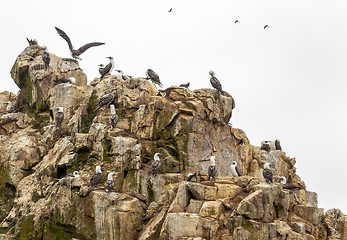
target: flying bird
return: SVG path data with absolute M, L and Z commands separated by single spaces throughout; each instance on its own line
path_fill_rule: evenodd
M 222 87 L 220 82 L 219 81 L 215 76 L 215 72 L 211 70 L 212 71 L 209 71 L 210 76 L 211 74 L 210 81 L 210 82 L 213 87 L 214 88 L 218 91 L 223 93 Z
M 231 167 L 231 172 L 233 177 L 237 177 L 242 176 L 242 174 L 240 170 L 239 170 L 237 166 L 237 162 L 236 161 L 232 161 L 232 163 L 230 167 Z
M 99 67 L 99 72 L 101 76 L 103 74 L 104 64 L 100 64 L 98 65 Z
M 193 173 L 189 173 L 187 178 L 187 182 L 191 181 L 194 182 L 192 181 L 197 182 L 197 173 L 191 174 Z
M 161 83 L 158 75 L 150 68 L 146 71 L 147 80 L 150 79 L 153 83 L 158 85 L 162 88 L 163 87 Z
M 240 23 L 239 20 L 234 20 L 236 21 L 233 23 L 237 24 L 235 23 Z
M 56 108 L 57 112 L 55 116 L 56 127 L 58 130 L 61 126 L 62 122 L 64 118 L 63 107 L 58 107 Z
M 45 67 L 48 68 L 50 63 L 50 56 L 48 52 L 47 51 L 47 47 L 45 46 L 42 47 L 43 52 L 42 55 L 42 59 L 45 64 Z
M 99 46 L 105 44 L 105 43 L 100 42 L 96 42 L 88 43 L 79 48 L 80 49 L 75 50 L 72 44 L 70 39 L 66 33 L 60 29 L 56 27 L 55 28 L 60 36 L 67 42 L 70 50 L 71 56 L 75 59 L 83 60 L 79 57 L 79 56 L 88 49 L 92 47 Z
M 269 25 L 265 25 L 264 28 L 265 29 L 269 27 Z
M 110 192 L 114 190 L 115 182 L 114 184 L 113 176 L 116 176 L 116 174 L 112 172 L 108 174 L 107 181 L 105 182 L 104 187 L 106 192 Z
M 279 150 L 283 151 L 282 150 L 280 143 L 280 140 L 278 139 L 273 139 L 270 143 L 271 150 L 276 151 L 274 150 Z
M 171 7 L 170 10 L 167 12 L 173 12 L 173 9 Z
M 111 94 L 106 94 L 102 96 L 96 106 L 96 110 L 95 108 L 94 112 L 101 108 L 102 107 L 106 105 L 108 107 L 114 99 L 114 96 Z
M 217 171 L 215 163 L 215 156 L 211 156 L 210 159 L 210 165 L 208 169 L 208 172 L 209 180 L 215 180 L 216 178 Z
M 261 145 L 260 149 L 263 150 L 267 151 L 268 152 L 271 150 L 270 146 L 269 141 L 267 141 L 263 140 L 261 143 Z
M 39 45 L 38 44 L 38 43 L 36 39 L 30 39 L 26 38 L 29 44 L 29 46 Z
M 156 153 L 154 156 L 154 160 L 151 165 L 151 168 L 152 172 L 151 170 L 152 177 L 156 177 L 158 175 L 161 164 L 159 155 L 160 156 L 161 154 L 160 153 Z
M 115 110 L 115 106 L 112 104 L 110 106 L 111 112 L 111 116 L 110 114 L 109 121 L 110 123 L 112 128 L 115 128 L 118 121 L 118 116 Z
M 7 113 L 12 113 L 16 111 L 16 108 L 11 105 L 13 104 L 9 101 L 5 102 L 6 106 L 7 105 L 6 109 Z
M 267 182 L 271 182 L 272 184 L 273 180 L 273 174 L 270 168 L 270 162 L 269 164 L 268 162 L 264 164 L 263 175 L 263 176 L 266 181 Z
M 101 73 L 101 77 L 100 77 L 101 79 L 105 76 L 111 73 L 114 68 L 114 59 L 111 55 L 110 57 L 106 57 L 110 59 L 110 63 L 105 66 L 101 71 L 99 67 L 99 72 Z
M 188 88 L 190 86 L 190 82 L 187 82 L 189 83 L 179 85 L 179 87 L 183 87 Z
M 302 189 L 301 187 L 291 184 L 290 184 L 286 182 L 286 178 L 283 176 L 279 176 L 280 182 L 282 185 L 283 189 L 294 190 L 298 190 Z

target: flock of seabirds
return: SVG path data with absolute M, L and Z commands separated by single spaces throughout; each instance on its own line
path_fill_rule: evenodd
M 58 33 L 67 43 L 72 57 L 81 60 L 80 55 L 88 49 L 92 47 L 103 45 L 105 43 L 99 42 L 94 42 L 88 43 L 76 50 L 73 46 L 69 37 L 64 31 L 56 27 L 55 28 Z M 115 110 L 115 107 L 112 103 L 115 97 L 111 94 L 106 94 L 101 97 L 96 106 L 94 112 L 105 106 L 110 108 L 111 113 L 109 119 L 110 124 L 112 128 L 115 128 L 118 121 L 118 117 Z M 96 172 L 90 179 L 89 188 L 85 196 L 88 196 L 91 191 L 98 187 L 102 179 L 101 165 L 96 167 Z M 261 149 L 270 152 L 268 151 L 282 150 L 279 138 L 271 141 L 261 141 Z M 110 63 L 105 66 L 101 63 L 99 66 L 100 79 L 103 79 L 106 75 L 110 75 L 114 67 L 114 61 L 113 57 L 107 57 L 110 59 Z M 151 166 L 151 177 L 154 178 L 158 176 L 160 167 L 161 166 L 160 153 L 155 153 Z M 217 171 L 215 160 L 215 156 L 210 156 L 210 165 L 208 168 L 208 179 L 211 181 L 216 181 Z M 55 117 L 53 117 L 53 111 L 51 111 L 51 117 L 54 119 L 57 129 L 59 129 L 64 119 L 64 112 L 63 107 L 57 107 Z M 273 183 L 274 176 L 270 167 L 270 163 L 266 162 L 262 171 L 263 177 L 267 183 Z M 118 175 L 113 172 L 109 172 L 103 189 L 107 192 L 110 192 L 114 190 L 115 185 L 113 177 Z M 211 85 L 221 94 L 224 94 L 221 84 L 215 76 L 214 71 L 209 71 Z M 163 87 L 159 77 L 151 68 L 146 71 L 146 80 L 150 80 L 161 87 Z M 291 184 L 287 184 L 285 176 L 275 176 L 278 178 L 284 189 L 295 190 L 301 189 L 301 187 Z M 73 174 L 69 174 L 63 178 L 59 180 L 60 185 L 70 183 L 74 179 L 80 177 L 78 171 L 74 171 Z M 233 177 L 238 177 L 243 175 L 237 166 L 237 161 L 232 161 L 230 168 Z M 47 69 L 50 63 L 50 58 L 46 47 L 42 47 L 42 59 Z M 18 111 L 8 100 L 6 109 L 8 113 L 12 113 Z M 121 74 L 116 77 L 120 80 L 124 80 L 132 78 L 132 76 L 124 75 L 122 70 L 115 70 Z M 197 173 L 189 173 L 186 181 L 198 181 Z M 62 78 L 55 81 L 57 84 L 70 82 L 73 82 L 73 79 Z M 36 39 L 31 40 L 27 38 L 29 46 L 39 45 Z M 189 88 L 189 83 L 185 84 L 181 84 L 180 87 Z M 263 27 L 265 29 L 270 26 L 267 25 Z M 239 23 L 237 19 L 234 24 Z M 172 12 L 171 8 L 168 12 Z

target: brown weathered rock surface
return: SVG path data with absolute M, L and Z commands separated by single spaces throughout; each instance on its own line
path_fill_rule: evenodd
M 305 184 L 296 173 L 295 159 L 289 157 L 282 151 L 265 151 L 250 144 L 244 131 L 228 126 L 235 103 L 230 94 L 221 94 L 212 89 L 200 89 L 192 91 L 181 87 L 170 87 L 159 94 L 154 85 L 145 79 L 133 78 L 123 81 L 111 75 L 101 80 L 97 78 L 88 86 L 86 77 L 75 60 L 60 58 L 52 54 L 50 68 L 45 68 L 41 58 L 42 50 L 38 45 L 25 49 L 18 57 L 11 71 L 13 79 L 22 90 L 17 94 L 0 93 L 0 239 L 185 239 L 189 240 L 217 239 L 347 239 L 347 219 L 337 208 L 325 212 L 318 205 L 316 193 L 306 191 Z M 93 191 L 86 197 L 90 176 L 94 173 L 96 165 L 101 165 L 103 175 L 101 187 L 106 180 L 107 172 L 115 172 L 115 191 L 107 194 L 102 187 Z M 288 182 L 305 188 L 297 191 L 284 190 L 278 182 L 269 185 L 263 181 L 261 171 L 266 161 L 271 163 L 274 176 L 285 176 Z M 94 111 L 99 98 L 108 93 L 114 95 L 114 104 L 120 120 L 113 130 L 109 124 L 110 109 L 106 107 Z M 50 117 L 50 110 L 59 106 L 63 107 L 65 116 L 61 129 L 56 129 L 54 121 Z M 210 155 L 216 156 L 218 176 L 215 182 L 206 181 Z M 161 153 L 161 166 L 157 177 L 151 177 L 151 163 L 156 152 Z M 235 178 L 231 177 L 230 166 L 232 160 L 236 161 L 244 176 Z M 17 113 L 6 114 L 3 103 L 10 100 L 20 109 Z M 76 170 L 81 176 L 65 184 L 57 180 Z M 75 77 L 76 83 L 55 84 L 54 80 L 63 77 Z M 198 182 L 185 182 L 188 172 L 197 172 Z

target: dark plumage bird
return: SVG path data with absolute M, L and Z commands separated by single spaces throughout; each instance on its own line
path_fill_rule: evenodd
M 265 25 L 264 28 L 265 29 L 269 27 L 269 25 Z
M 91 180 L 90 178 L 90 183 L 89 187 L 94 187 L 98 185 L 101 181 L 102 177 L 102 173 L 101 168 L 98 164 L 98 166 L 96 166 L 96 174 L 92 175 Z
M 268 182 L 271 182 L 272 184 L 273 180 L 273 174 L 270 168 L 270 163 L 266 163 L 264 164 L 263 175 L 264 179 Z
M 57 112 L 55 116 L 56 128 L 58 129 L 60 128 L 64 118 L 63 107 L 59 107 L 55 109 L 57 110 Z
M 82 60 L 79 56 L 88 49 L 92 47 L 99 46 L 105 44 L 105 43 L 100 42 L 96 42 L 88 43 L 79 48 L 80 49 L 75 50 L 72 44 L 70 39 L 66 33 L 60 29 L 56 27 L 55 28 L 60 36 L 67 42 L 70 50 L 71 55 L 73 58 Z
M 110 192 L 114 190 L 115 182 L 114 184 L 113 176 L 116 176 L 116 174 L 112 172 L 108 174 L 107 181 L 105 182 L 104 187 L 106 192 Z
M 99 72 L 101 76 L 103 74 L 104 64 L 100 64 L 98 65 L 99 67 Z
M 279 176 L 280 182 L 282 185 L 283 189 L 294 190 L 298 190 L 302 189 L 301 187 L 291 184 L 290 184 L 286 182 L 286 178 L 283 176 L 281 176 L 280 178 Z
M 151 170 L 152 177 L 156 177 L 158 175 L 161 164 L 159 155 L 160 156 L 161 154 L 160 153 L 156 153 L 154 156 L 154 159 L 151 165 L 151 168 L 152 172 Z
M 236 21 L 233 23 L 237 24 L 235 23 L 240 23 L 239 20 L 234 20 Z
M 279 150 L 283 151 L 282 150 L 280 143 L 280 140 L 278 139 L 273 139 L 270 143 L 271 150 L 276 151 L 274 150 Z
M 7 113 L 11 113 L 16 112 L 16 108 L 11 105 L 13 104 L 9 101 L 5 102 L 6 106 L 7 105 L 6 109 Z
M 211 70 L 212 71 L 209 71 L 210 76 L 211 74 L 210 81 L 210 82 L 213 88 L 214 88 L 218 91 L 223 93 L 222 87 L 220 82 L 219 81 L 215 76 L 215 72 Z
M 171 7 L 170 10 L 167 12 L 173 12 L 173 9 Z
M 210 159 L 210 165 L 208 169 L 208 172 L 209 180 L 214 180 L 216 179 L 217 171 L 215 164 L 215 156 L 211 156 Z
M 192 181 L 197 182 L 197 173 L 191 174 L 193 173 L 189 173 L 187 179 L 188 183 L 190 181 L 194 182 Z
M 240 170 L 239 170 L 237 166 L 237 162 L 236 161 L 232 161 L 232 163 L 230 167 L 231 167 L 231 172 L 233 177 L 237 177 L 242 176 L 242 174 Z
M 158 75 L 150 68 L 146 71 L 146 74 L 147 78 L 145 79 L 150 79 L 153 83 L 158 85 L 162 88 L 163 87 L 161 83 Z
M 102 96 L 96 106 L 96 110 L 95 108 L 94 112 L 101 108 L 102 107 L 106 105 L 108 107 L 114 99 L 114 96 L 111 94 L 106 94 Z
M 263 141 L 262 140 L 260 149 L 263 150 L 267 151 L 268 152 L 271 150 L 270 145 L 268 141 Z
M 39 45 L 38 44 L 38 43 L 36 39 L 30 39 L 26 38 L 29 44 L 29 46 Z
M 101 77 L 100 77 L 101 79 L 105 76 L 109 74 L 113 71 L 114 67 L 114 59 L 111 55 L 110 57 L 106 57 L 110 59 L 110 63 L 105 66 L 101 71 L 99 67 L 100 74 L 101 72 Z
M 118 116 L 115 110 L 115 106 L 112 104 L 110 105 L 111 113 L 109 118 L 109 122 L 110 122 L 112 128 L 115 128 L 118 121 Z
M 183 87 L 188 88 L 190 86 L 190 82 L 187 82 L 189 83 L 179 85 L 179 87 Z
M 43 51 L 42 55 L 42 59 L 45 64 L 45 67 L 48 68 L 50 63 L 50 56 L 48 52 L 47 53 L 47 48 L 45 45 L 42 49 Z

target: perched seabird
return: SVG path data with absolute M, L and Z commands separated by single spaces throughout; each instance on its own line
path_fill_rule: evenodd
M 110 57 L 106 57 L 110 59 L 110 63 L 103 68 L 101 72 L 100 69 L 99 67 L 100 74 L 101 73 L 101 77 L 100 77 L 101 79 L 105 76 L 111 73 L 114 68 L 114 59 L 111 55 Z
M 102 107 L 106 105 L 108 107 L 114 99 L 114 96 L 111 94 L 106 94 L 102 96 L 96 106 L 96 110 L 95 108 L 94 112 L 101 108 Z
M 286 178 L 283 176 L 279 176 L 280 182 L 282 185 L 283 189 L 294 190 L 298 190 L 302 189 L 301 187 L 291 184 L 290 184 L 286 182 Z
M 117 76 L 116 76 L 118 80 L 126 80 L 130 78 L 128 75 L 124 75 L 123 71 L 121 70 L 114 70 L 118 72 Z
M 26 38 L 29 44 L 29 46 L 39 45 L 38 44 L 38 43 L 36 39 L 30 39 Z
M 179 87 L 183 87 L 188 88 L 190 86 L 190 82 L 187 82 L 189 83 L 179 85 Z
M 72 180 L 81 176 L 79 175 L 78 171 L 74 171 L 73 174 L 69 174 L 64 177 L 65 178 L 59 179 L 59 182 L 60 186 L 62 185 L 66 185 L 71 184 Z
M 265 25 L 264 28 L 265 29 L 269 27 L 269 25 Z
M 197 182 L 197 173 L 191 174 L 193 173 L 189 173 L 187 178 L 187 182 L 192 181 Z
M 239 20 L 234 20 L 236 21 L 233 23 L 237 24 L 235 23 L 240 23 Z
M 11 105 L 13 104 L 9 101 L 5 102 L 6 106 L 7 105 L 6 109 L 8 113 L 12 113 L 16 111 L 16 108 Z
M 96 174 L 92 175 L 91 180 L 90 178 L 90 183 L 89 187 L 94 187 L 96 186 L 101 182 L 102 176 L 101 166 L 97 165 L 99 166 L 96 166 Z
M 45 46 L 42 47 L 43 52 L 42 55 L 42 59 L 45 64 L 45 67 L 48 68 L 50 63 L 50 56 L 48 52 L 47 51 L 47 47 Z
M 156 153 L 154 156 L 154 160 L 151 165 L 152 175 L 152 177 L 156 177 L 158 175 L 161 164 L 159 155 L 160 156 L 161 154 L 160 153 Z
M 70 50 L 71 56 L 76 59 L 82 60 L 79 56 L 84 52 L 91 47 L 99 46 L 105 44 L 105 43 L 100 42 L 96 42 L 88 43 L 79 48 L 80 49 L 75 50 L 72 44 L 70 39 L 66 33 L 60 29 L 56 27 L 55 28 L 60 36 L 67 42 Z
M 236 161 L 232 161 L 232 163 L 230 167 L 231 167 L 231 172 L 233 177 L 237 177 L 242 176 L 242 174 L 240 170 L 239 170 L 237 166 L 237 162 Z
M 153 82 L 152 83 L 159 85 L 162 88 L 163 87 L 161 83 L 158 75 L 150 68 L 146 71 L 146 74 L 147 78 L 145 79 L 149 79 Z
M 268 152 L 271 150 L 270 146 L 269 141 L 267 141 L 263 140 L 261 143 L 261 145 L 260 149 L 263 150 L 267 151 Z
M 210 165 L 208 169 L 208 172 L 209 180 L 215 180 L 216 178 L 217 171 L 215 163 L 215 156 L 211 156 L 210 159 Z
M 173 12 L 173 9 L 171 7 L 170 10 L 167 12 Z
M 280 143 L 280 140 L 278 139 L 273 139 L 270 143 L 271 150 L 279 150 L 283 151 L 282 150 Z
M 65 83 L 74 83 L 75 81 L 76 80 L 72 77 L 66 78 L 62 77 L 64 78 L 55 79 L 54 81 L 56 85 L 62 84 Z
M 58 128 L 58 130 L 61 126 L 62 122 L 64 118 L 63 107 L 58 107 L 56 108 L 57 112 L 55 116 L 56 128 Z
M 273 174 L 270 168 L 270 162 L 269 164 L 268 162 L 264 164 L 263 175 L 263 176 L 267 182 L 271 182 L 272 184 L 273 180 Z
M 101 76 L 103 74 L 104 64 L 100 64 L 98 65 L 99 67 L 99 72 Z
M 112 104 L 110 105 L 111 113 L 109 118 L 109 122 L 110 122 L 112 128 L 115 128 L 118 121 L 118 116 L 115 110 L 115 106 Z
M 222 87 L 220 82 L 219 81 L 215 76 L 215 72 L 211 70 L 212 71 L 209 71 L 210 76 L 211 74 L 210 81 L 210 82 L 213 87 L 214 88 L 220 92 L 224 93 L 223 92 Z
M 117 176 L 116 175 L 114 172 L 112 172 L 108 174 L 107 180 L 104 185 L 105 190 L 106 192 L 110 192 L 114 190 L 115 182 L 114 184 L 113 176 Z

